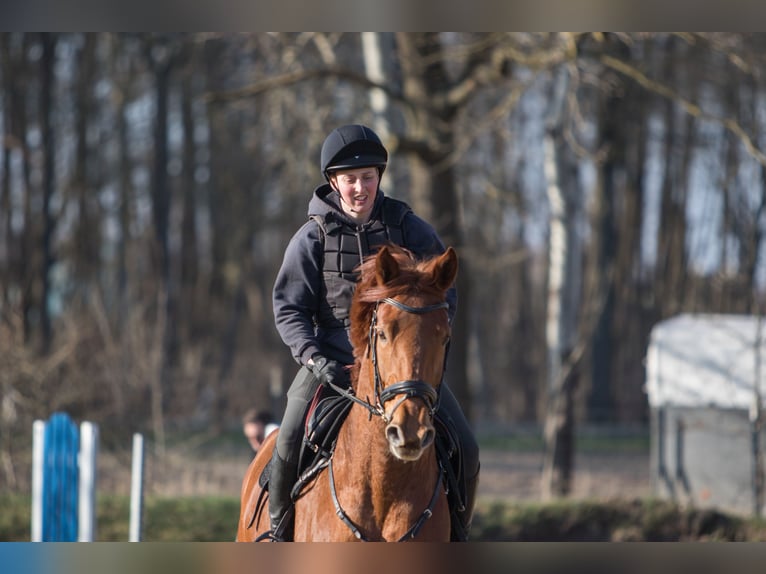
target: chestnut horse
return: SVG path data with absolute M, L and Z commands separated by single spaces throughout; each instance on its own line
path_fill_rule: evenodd
M 351 391 L 335 388 L 353 403 L 338 433 L 335 448 L 324 469 L 317 473 L 295 497 L 294 541 L 450 541 L 450 516 L 441 467 L 436 454 L 434 416 L 437 409 L 450 332 L 446 294 L 457 274 L 457 255 L 453 249 L 426 261 L 416 261 L 408 251 L 388 244 L 363 262 L 351 306 L 350 337 L 354 351 Z M 258 482 L 276 444 L 276 431 L 269 436 L 248 469 L 243 482 L 237 541 L 254 541 L 269 529 L 267 491 Z

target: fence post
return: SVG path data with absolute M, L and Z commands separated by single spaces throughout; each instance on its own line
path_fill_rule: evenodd
M 137 432 L 133 437 L 131 488 L 129 542 L 141 542 L 141 531 L 143 507 L 143 477 L 144 455 L 144 447 L 143 436 Z
M 78 521 L 77 510 L 77 490 L 79 474 L 78 464 L 79 438 L 78 428 L 66 413 L 54 413 L 47 422 L 45 429 L 45 439 L 43 473 L 43 519 L 42 523 L 43 541 L 74 542 L 77 538 Z
M 41 420 L 35 420 L 33 424 L 33 454 L 32 493 L 31 526 L 31 542 L 43 542 L 43 476 L 45 437 L 45 431 L 46 423 Z
M 31 516 L 31 541 L 36 542 L 49 541 L 66 542 L 95 540 L 96 459 L 98 448 L 98 426 L 84 421 L 79 429 L 66 413 L 55 413 L 46 421 L 36 420 L 33 425 L 32 511 Z
M 96 522 L 96 488 L 97 468 L 96 464 L 98 451 L 98 426 L 86 421 L 80 424 L 80 445 L 79 458 L 80 474 L 79 478 L 78 531 L 78 542 L 91 542 L 95 540 Z

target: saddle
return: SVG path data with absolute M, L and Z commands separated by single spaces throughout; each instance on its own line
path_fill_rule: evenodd
M 320 386 L 317 390 L 308 412 L 305 427 L 304 437 L 298 461 L 298 479 L 291 492 L 291 496 L 294 501 L 305 484 L 311 481 L 316 474 L 328 465 L 334 451 L 339 431 L 352 405 L 352 401 L 330 389 Z
M 291 490 L 291 499 L 295 499 L 304 485 L 308 482 L 323 468 L 328 464 L 334 450 L 339 430 L 353 403 L 338 393 L 320 386 L 317 390 L 311 403 L 307 416 L 303 440 L 298 460 L 298 480 Z M 267 491 L 272 461 L 268 461 L 259 478 L 259 486 Z

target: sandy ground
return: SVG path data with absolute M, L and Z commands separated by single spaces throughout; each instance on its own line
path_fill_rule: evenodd
M 650 494 L 649 462 L 648 456 L 643 454 L 599 453 L 578 453 L 575 457 L 575 465 L 572 498 L 585 499 L 603 499 L 644 497 Z M 543 454 L 538 452 L 511 452 L 490 450 L 481 452 L 481 473 L 479 491 L 479 497 L 534 501 L 541 499 L 540 479 L 543 466 Z
M 144 474 L 145 494 L 168 496 L 237 496 L 250 458 L 245 450 L 241 455 L 223 454 L 208 456 L 202 460 L 179 452 L 168 453 L 161 459 L 151 453 L 147 453 Z M 572 499 L 600 499 L 644 497 L 650 494 L 649 466 L 648 455 L 641 453 L 576 453 Z M 481 453 L 481 476 L 478 494 L 480 498 L 529 501 L 541 500 L 540 480 L 544 458 L 540 452 L 514 452 L 484 449 Z M 130 491 L 130 462 L 124 458 L 120 460 L 105 453 L 99 460 L 99 491 L 127 495 Z

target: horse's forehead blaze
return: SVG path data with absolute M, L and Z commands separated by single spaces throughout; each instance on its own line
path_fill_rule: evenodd
M 404 367 L 413 361 L 422 362 L 432 360 L 440 367 L 441 365 L 437 360 L 440 355 L 439 351 L 443 347 L 445 335 L 449 334 L 449 325 L 444 317 L 439 317 L 437 313 L 422 315 L 405 314 L 395 317 L 390 317 L 379 325 L 390 339 L 385 347 L 379 344 L 378 354 L 381 361 L 385 360 L 393 367 L 399 366 Z
M 411 313 L 399 310 L 389 305 L 386 305 L 378 310 L 378 322 L 379 326 L 396 326 L 398 332 L 404 332 L 412 330 L 426 330 L 427 332 L 442 333 L 449 328 L 448 322 L 445 310 L 434 310 L 423 314 Z M 421 304 L 408 302 L 411 306 L 418 307 L 427 306 L 427 304 Z

